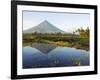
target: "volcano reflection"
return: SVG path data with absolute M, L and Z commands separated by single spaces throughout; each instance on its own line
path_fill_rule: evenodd
M 29 46 L 25 46 L 23 49 L 23 67 L 24 69 L 29 68 L 38 68 L 53 67 L 57 67 L 72 66 L 79 66 L 78 64 L 80 64 L 80 66 L 86 66 L 89 65 L 89 52 L 88 52 L 84 50 L 78 50 L 74 48 L 63 47 L 59 47 L 47 44 L 40 44 L 34 43 L 36 44 L 33 44 Z

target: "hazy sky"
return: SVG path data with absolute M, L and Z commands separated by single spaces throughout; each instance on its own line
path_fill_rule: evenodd
M 84 28 L 91 27 L 89 26 L 90 24 L 90 14 L 86 14 L 82 13 L 84 14 L 80 13 L 82 14 L 78 13 L 62 13 L 56 12 L 58 13 L 52 12 L 40 12 L 36 11 L 38 12 L 34 11 L 23 11 L 23 30 L 25 30 L 29 28 L 33 27 L 37 25 L 45 20 L 46 20 L 58 28 L 64 31 L 68 32 L 72 32 L 78 28 L 83 27 Z

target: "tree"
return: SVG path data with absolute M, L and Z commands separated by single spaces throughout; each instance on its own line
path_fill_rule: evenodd
M 82 27 L 78 29 L 75 31 L 79 34 L 80 38 L 89 38 L 90 36 L 90 31 L 88 26 L 87 29 L 83 29 Z

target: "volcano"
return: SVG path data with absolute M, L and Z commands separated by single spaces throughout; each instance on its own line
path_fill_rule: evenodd
M 36 26 L 33 27 L 29 29 L 23 31 L 23 33 L 36 33 L 34 32 L 39 33 L 67 33 L 63 31 L 58 28 L 46 20 L 42 22 Z

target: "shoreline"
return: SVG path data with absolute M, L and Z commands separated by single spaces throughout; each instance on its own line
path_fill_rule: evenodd
M 45 43 L 45 44 L 51 44 L 51 45 L 58 46 L 58 47 L 70 47 L 70 48 L 76 48 L 76 49 L 86 50 L 86 51 L 89 51 L 89 47 L 86 46 L 81 46 L 82 45 L 76 44 L 75 46 L 74 44 L 68 44 L 67 45 L 62 43 L 58 43 L 58 42 L 50 42 L 50 43 Z M 23 46 L 31 45 L 37 42 L 28 42 L 26 43 L 26 42 L 23 42 Z M 38 43 L 39 44 L 39 43 Z M 44 44 L 44 43 L 43 44 Z

